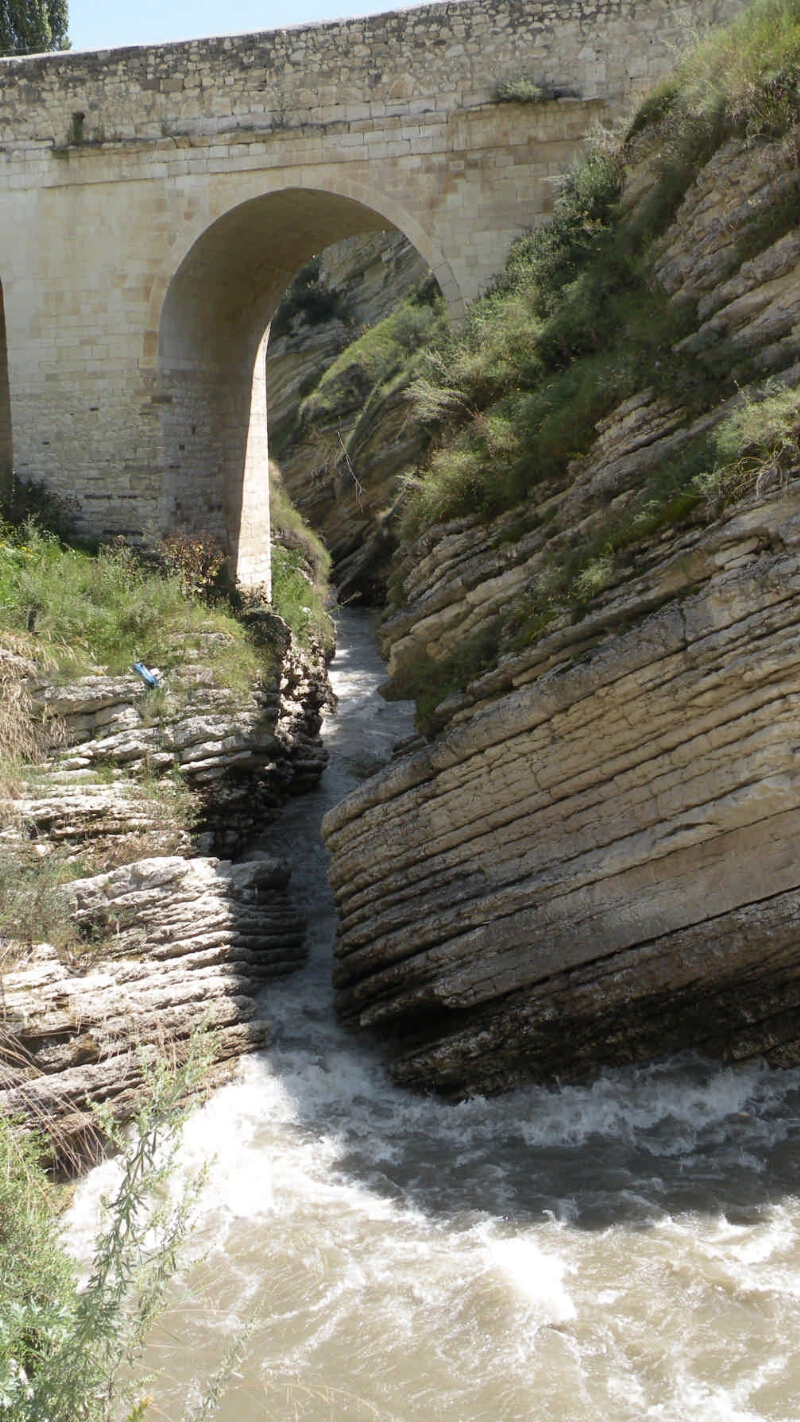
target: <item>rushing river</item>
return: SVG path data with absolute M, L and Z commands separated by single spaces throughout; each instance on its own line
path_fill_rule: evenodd
M 329 978 L 335 923 L 318 828 L 320 819 L 409 729 L 408 707 L 385 705 L 376 690 L 384 675 L 366 619 L 345 613 L 332 675 L 340 707 L 325 729 L 332 760 L 318 792 L 290 804 L 271 838 L 293 862 L 294 884 L 310 921 L 309 968 L 265 994 L 264 1011 L 274 1026 L 271 1048 L 244 1061 L 238 1080 L 220 1090 L 189 1122 L 182 1156 L 187 1170 L 214 1156 L 178 1299 L 154 1340 L 147 1362 L 163 1371 L 152 1416 L 178 1422 L 187 1399 L 250 1321 L 249 1347 L 216 1415 L 228 1422 L 630 1422 L 797 1422 L 800 1417 L 800 1073 L 725 1067 L 686 1059 L 604 1074 L 587 1085 L 523 1089 L 504 1097 L 451 1105 L 392 1087 L 378 1055 L 336 1027 Z M 91 1175 L 72 1209 L 72 1237 L 84 1248 L 94 1226 L 96 1200 L 115 1170 L 107 1163 Z

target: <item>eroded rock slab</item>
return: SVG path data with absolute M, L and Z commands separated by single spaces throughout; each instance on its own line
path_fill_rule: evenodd
M 323 657 L 307 655 L 272 614 L 253 615 L 277 653 L 260 680 L 245 690 L 220 685 L 198 658 L 151 694 L 136 677 L 95 674 L 63 684 L 12 651 L 0 656 L 3 696 L 17 698 L 31 727 L 31 755 L 40 750 L 44 764 L 26 767 L 0 800 L 0 850 L 26 867 L 50 857 L 73 873 L 78 865 L 105 871 L 73 879 L 61 891 L 64 917 L 72 919 L 85 946 L 65 955 L 44 943 L 28 949 L 14 941 L 15 925 L 5 913 L 0 941 L 0 1112 L 20 1113 L 49 1133 L 59 1163 L 76 1167 L 103 1146 L 91 1105 L 102 1102 L 123 1120 L 135 1109 L 145 1062 L 159 1056 L 179 1061 L 195 1031 L 213 1031 L 215 1060 L 209 1081 L 221 1080 L 241 1054 L 264 1044 L 269 1028 L 257 1015 L 255 997 L 267 981 L 293 971 L 305 961 L 304 924 L 290 904 L 287 865 L 264 855 L 242 864 L 198 852 L 205 845 L 237 854 L 271 820 L 285 797 L 316 783 L 327 760 L 319 735 L 322 705 L 330 694 Z M 181 786 L 187 787 L 201 807 L 200 834 L 192 833 Z
M 392 1042 L 396 1078 L 457 1094 L 500 1089 L 521 1080 L 578 1074 L 593 1066 L 690 1046 L 735 1059 L 762 1053 L 775 1062 L 800 1060 L 800 756 L 796 733 L 800 696 L 800 502 L 793 485 L 736 513 L 674 554 L 687 582 L 671 583 L 664 558 L 664 604 L 648 613 L 653 575 L 616 591 L 616 614 L 587 650 L 583 625 L 555 632 L 549 654 L 544 644 L 497 673 L 492 695 L 464 697 L 459 716 L 436 742 L 402 759 L 350 797 L 324 822 L 341 921 L 336 972 L 339 1011 L 349 1024 L 378 1031 Z
M 4 976 L 0 1032 L 0 1112 L 24 1113 L 57 1139 L 60 1159 L 89 1153 L 98 1133 L 90 1109 L 92 1102 L 110 1105 L 118 1115 L 130 1114 L 149 1054 L 180 1057 L 192 1032 L 203 1026 L 214 1033 L 217 1081 L 243 1052 L 265 1045 L 268 1025 L 256 1016 L 255 994 L 266 982 L 301 965 L 304 955 L 304 927 L 286 895 L 289 872 L 281 860 L 267 859 L 235 865 L 214 859 L 167 856 L 143 860 L 88 879 L 72 881 L 65 892 L 65 908 L 74 915 L 89 945 L 94 938 L 102 947 L 77 963 L 66 963 L 47 945 L 39 945 Z

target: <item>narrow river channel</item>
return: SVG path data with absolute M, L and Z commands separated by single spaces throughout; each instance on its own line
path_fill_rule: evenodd
M 249 1348 L 216 1415 L 229 1422 L 643 1422 L 797 1422 L 800 1417 L 800 1071 L 776 1073 L 758 1065 L 737 1069 L 686 1059 L 604 1074 L 586 1085 L 529 1089 L 454 1105 L 395 1089 L 372 1048 L 340 1032 L 333 1014 L 330 963 L 335 924 L 319 821 L 410 729 L 408 707 L 384 704 L 376 689 L 384 676 L 366 617 L 342 613 L 333 679 L 340 707 L 325 729 L 332 760 L 318 792 L 290 804 L 269 840 L 291 860 L 297 894 L 309 918 L 311 956 L 308 968 L 265 994 L 264 1012 L 274 1026 L 270 1049 L 246 1059 L 239 1076 L 190 1119 L 182 1154 L 187 1172 L 214 1156 L 177 1302 L 155 1338 L 147 1363 L 163 1371 L 151 1416 L 177 1422 L 199 1379 L 208 1375 L 250 1319 Z M 71 1214 L 72 1237 L 84 1248 L 94 1226 L 96 1201 L 115 1170 L 107 1163 L 86 1180 Z

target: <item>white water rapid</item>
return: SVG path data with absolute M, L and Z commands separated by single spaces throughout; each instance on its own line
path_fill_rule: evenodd
M 253 1321 L 248 1350 L 217 1413 L 223 1422 L 738 1422 L 799 1422 L 800 1410 L 800 1071 L 777 1073 L 757 1065 L 734 1070 L 690 1059 L 604 1073 L 587 1085 L 528 1089 L 454 1106 L 396 1089 L 372 1049 L 340 1032 L 333 1015 L 329 968 L 335 924 L 318 829 L 320 818 L 408 729 L 407 708 L 383 704 L 376 690 L 384 675 L 366 619 L 345 613 L 333 675 L 340 711 L 326 725 L 332 760 L 318 792 L 290 804 L 270 838 L 293 863 L 294 884 L 310 921 L 310 966 L 264 995 L 264 1012 L 274 1026 L 270 1049 L 246 1059 L 238 1076 L 189 1120 L 182 1154 L 186 1171 L 214 1156 L 175 1307 L 158 1330 L 147 1363 L 163 1371 L 151 1416 L 176 1422 L 199 1380 L 208 1376 L 248 1319 Z M 92 1173 L 78 1194 L 69 1222 L 76 1248 L 88 1250 L 100 1195 L 115 1173 L 110 1162 Z

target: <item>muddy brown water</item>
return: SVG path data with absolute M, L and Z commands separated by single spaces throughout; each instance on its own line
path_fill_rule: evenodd
M 295 887 L 310 921 L 309 968 L 264 995 L 263 1010 L 274 1026 L 271 1046 L 244 1060 L 239 1076 L 190 1119 L 182 1148 L 182 1171 L 212 1161 L 175 1302 L 153 1337 L 146 1362 L 158 1373 L 151 1416 L 176 1422 L 237 1337 L 249 1327 L 249 1343 L 215 1415 L 226 1422 L 655 1422 L 797 1422 L 800 1417 L 800 1071 L 775 1072 L 759 1064 L 734 1069 L 688 1057 L 604 1074 L 582 1085 L 539 1087 L 454 1106 L 392 1086 L 378 1053 L 340 1030 L 333 1015 L 330 967 L 335 921 L 318 830 L 322 816 L 409 731 L 409 707 L 384 704 L 376 689 L 384 677 L 367 617 L 343 613 L 333 674 L 340 710 L 325 726 L 332 760 L 318 792 L 291 803 L 269 839 L 291 858 Z M 107 1162 L 86 1179 L 70 1215 L 71 1240 L 85 1253 L 115 1167 Z

